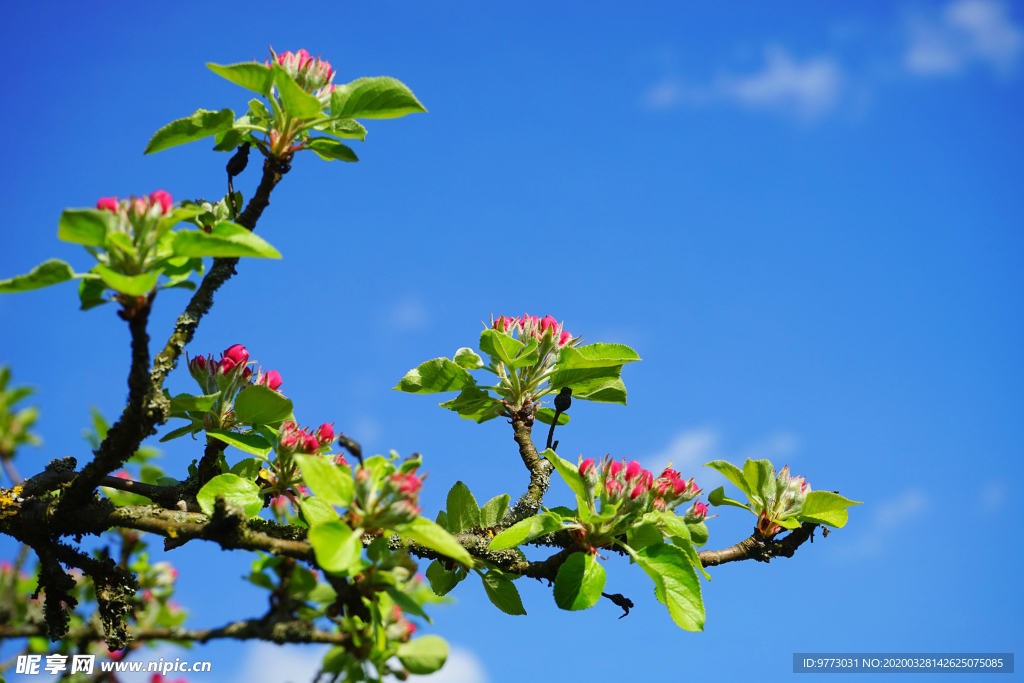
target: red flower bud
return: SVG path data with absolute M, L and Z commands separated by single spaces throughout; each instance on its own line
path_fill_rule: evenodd
M 283 382 L 280 373 L 275 370 L 271 370 L 264 375 L 261 383 L 276 392 Z
M 236 367 L 237 363 L 230 358 L 225 357 L 220 361 L 219 366 L 220 371 L 222 375 L 226 375 L 232 370 Z
M 579 473 L 581 476 L 585 476 L 595 464 L 595 459 L 589 458 L 582 461 L 579 467 Z
M 171 209 L 173 202 L 171 195 L 165 191 L 161 190 L 157 190 L 150 195 L 150 201 L 151 205 L 160 204 L 162 211 L 165 215 Z
M 630 494 L 630 499 L 634 500 L 646 493 L 649 489 L 642 482 L 633 488 Z
M 252 372 L 250 368 L 246 367 L 243 371 L 242 375 L 244 379 L 248 379 L 251 376 Z
M 564 330 L 559 334 L 558 344 L 557 342 L 558 347 L 562 347 L 569 343 L 573 339 L 572 334 L 566 330 Z
M 298 438 L 295 434 L 289 433 L 280 438 L 280 442 L 281 446 L 285 448 L 290 449 L 296 445 Z
M 608 476 L 613 478 L 618 476 L 619 472 L 622 470 L 623 464 L 618 461 L 611 461 L 608 466 Z
M 688 487 L 688 482 L 684 480 L 678 478 L 672 481 L 672 486 L 674 494 L 677 496 L 681 495 L 685 493 Z
M 332 424 L 324 423 L 317 431 L 317 435 L 322 442 L 329 443 L 333 440 L 335 435 Z
M 548 314 L 539 322 L 539 330 L 542 335 L 551 329 L 553 335 L 555 329 L 559 326 L 558 321 Z
M 638 461 L 634 460 L 626 464 L 625 477 L 626 481 L 630 481 L 639 476 L 644 471 L 642 466 Z
M 96 208 L 100 210 L 107 210 L 117 213 L 119 210 L 119 203 L 117 197 L 104 197 L 97 200 Z
M 290 420 L 287 420 L 282 423 L 281 427 L 281 431 L 290 431 L 296 429 L 296 423 Z
M 312 435 L 306 435 L 303 440 L 303 444 L 304 450 L 308 453 L 315 453 L 319 449 L 320 445 L 317 439 Z
M 680 473 L 670 467 L 668 467 L 661 473 L 660 478 L 672 480 L 680 478 Z
M 223 352 L 223 357 L 231 359 L 235 364 L 246 364 L 249 359 L 249 353 L 243 345 L 239 344 L 234 344 Z
M 605 481 L 604 487 L 606 493 L 609 498 L 617 498 L 622 492 L 622 486 L 616 479 L 610 479 Z

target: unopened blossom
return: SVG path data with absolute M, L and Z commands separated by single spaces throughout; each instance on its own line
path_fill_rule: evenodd
M 96 208 L 100 210 L 106 210 L 117 213 L 120 209 L 118 199 L 115 197 L 104 197 L 97 200 Z
M 229 358 L 236 364 L 246 364 L 249 359 L 249 353 L 244 345 L 238 344 L 234 344 L 225 350 L 223 354 L 225 358 Z
M 707 505 L 701 502 L 696 502 L 687 512 L 684 517 L 684 521 L 691 523 L 701 522 L 707 518 L 708 509 Z
M 312 92 L 329 86 L 334 77 L 335 72 L 329 62 L 318 57 L 314 59 L 305 49 L 301 49 L 294 53 L 290 51 L 277 55 L 277 62 L 285 72 L 293 78 L 299 86 L 308 92 Z
M 324 443 L 331 443 L 335 436 L 332 423 L 324 423 L 317 429 L 316 435 L 319 440 Z

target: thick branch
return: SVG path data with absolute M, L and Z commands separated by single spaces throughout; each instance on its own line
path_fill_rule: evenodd
M 535 405 L 529 404 L 513 414 L 511 421 L 515 440 L 518 445 L 520 455 L 530 474 L 530 482 L 527 490 L 510 510 L 502 522 L 503 526 L 509 526 L 517 522 L 537 514 L 542 505 L 544 496 L 549 487 L 552 464 L 539 456 L 533 443 L 531 434 L 534 421 L 534 413 Z
M 758 539 L 756 534 L 728 548 L 712 551 L 700 551 L 698 554 L 704 567 L 721 565 L 730 562 L 752 559 L 757 561 L 768 562 L 774 557 L 793 557 L 797 548 L 809 539 L 813 541 L 813 533 L 818 524 L 803 523 L 799 528 L 795 529 L 783 538 L 766 542 Z

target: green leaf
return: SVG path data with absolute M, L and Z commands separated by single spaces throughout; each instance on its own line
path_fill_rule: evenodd
M 492 527 L 499 523 L 507 512 L 510 496 L 509 494 L 502 494 L 491 499 L 480 508 L 480 518 L 479 525 L 485 528 Z
M 572 389 L 572 398 L 599 402 L 605 402 L 626 404 L 626 390 L 620 377 L 622 365 L 610 367 L 580 368 L 557 369 L 549 378 L 549 382 L 552 388 L 559 389 L 567 386 Z
M 430 617 L 414 599 L 408 594 L 394 586 L 390 586 L 385 590 L 392 599 L 403 611 L 421 618 L 432 624 L 433 623 Z
M 749 497 L 751 496 L 751 490 L 748 485 L 744 476 L 743 471 L 731 463 L 724 460 L 716 460 L 704 465 L 719 472 L 735 485 Z
M 255 517 L 263 507 L 263 498 L 258 487 L 254 482 L 242 478 L 234 474 L 226 473 L 214 477 L 202 487 L 196 497 L 198 503 L 203 512 L 209 515 L 213 515 L 216 498 L 223 497 L 227 503 L 244 508 L 245 514 L 249 517 Z
M 232 127 L 235 118 L 231 109 L 223 109 L 217 112 L 200 109 L 188 117 L 176 120 L 159 129 L 153 136 L 147 146 L 144 153 L 149 154 L 214 135 Z
M 648 522 L 632 526 L 627 532 L 627 542 L 634 550 L 640 550 L 650 545 L 664 541 L 663 534 L 656 524 Z M 685 524 L 679 519 L 679 524 L 685 532 Z
M 67 209 L 62 212 L 58 225 L 58 238 L 67 242 L 89 246 L 99 247 L 104 246 L 107 234 L 117 231 L 119 219 L 118 215 L 108 210 L 84 209 Z M 123 235 L 127 237 L 126 233 L 116 233 Z
M 225 221 L 215 225 L 210 233 L 200 230 L 183 230 L 174 234 L 173 251 L 176 256 L 201 257 L 254 257 L 280 259 L 281 255 L 274 247 L 258 236 L 240 225 Z
M 698 553 L 695 548 L 693 536 L 696 526 L 685 523 L 684 519 L 670 512 L 651 512 L 644 515 L 643 519 L 656 524 L 668 535 L 674 544 L 686 554 L 692 565 L 710 581 L 710 577 L 704 569 Z M 703 530 L 703 535 L 700 529 L 696 529 L 698 536 L 703 536 L 702 544 L 707 541 L 706 527 L 703 523 L 699 523 Z M 639 548 L 630 541 L 630 547 Z
M 362 567 L 361 558 L 362 546 L 360 537 L 356 535 L 350 527 L 340 520 L 331 520 L 311 527 L 308 534 L 310 543 L 313 547 L 318 564 L 327 571 L 335 573 L 344 573 L 352 571 L 358 571 Z
M 594 554 L 587 552 L 575 552 L 568 557 L 558 570 L 554 585 L 554 596 L 556 604 L 560 609 L 572 611 L 586 609 L 596 604 L 600 598 L 606 582 L 605 571 Z
M 474 528 L 480 525 L 480 510 L 474 497 L 467 486 L 462 481 L 457 481 L 447 495 L 447 526 L 449 531 L 456 533 Z
M 526 611 L 523 605 L 518 591 L 513 583 L 498 572 L 492 570 L 482 575 L 483 586 L 488 597 L 495 606 L 504 613 L 511 615 L 526 615 Z
M 319 99 L 306 91 L 282 68 L 275 63 L 272 67 L 274 74 L 274 82 L 277 86 L 283 108 L 292 118 L 307 119 L 317 117 L 321 113 L 322 105 Z
M 554 409 L 544 407 L 538 409 L 535 414 L 536 420 L 544 424 L 550 425 L 554 419 L 555 411 Z M 558 425 L 561 426 L 569 423 L 570 419 L 569 415 L 561 413 L 558 418 Z
M 447 512 L 441 509 L 438 513 L 435 521 L 438 525 L 447 530 Z
M 432 589 L 436 595 L 441 596 L 447 595 L 456 585 L 466 578 L 468 571 L 463 567 L 459 566 L 452 570 L 446 569 L 442 563 L 435 559 L 428 567 L 425 573 Z
M 441 637 L 434 635 L 427 635 L 409 641 L 398 646 L 397 655 L 402 664 L 411 674 L 424 675 L 432 673 L 441 669 L 447 660 L 448 652 L 448 645 Z
M 104 265 L 97 265 L 93 269 L 102 279 L 109 288 L 129 296 L 144 296 L 154 289 L 159 273 L 153 272 L 131 276 L 118 273 Z
M 476 386 L 473 378 L 466 370 L 447 358 L 441 357 L 423 363 L 405 375 L 393 389 L 410 393 L 434 393 L 460 390 L 468 387 Z
M 339 120 L 329 120 L 321 124 L 314 125 L 313 129 L 326 134 L 345 139 L 357 139 L 361 141 L 365 140 L 367 130 L 357 121 L 350 119 L 341 119 Z
M 687 523 L 687 527 L 689 530 L 690 538 L 694 544 L 699 547 L 705 545 L 709 538 L 709 532 L 705 522 L 697 522 L 695 523 Z
M 671 545 L 661 543 L 650 546 L 638 552 L 627 547 L 628 552 L 655 584 L 655 594 L 658 600 L 665 604 L 674 622 L 683 629 L 691 631 L 702 631 L 705 619 L 705 612 L 702 600 L 699 579 L 693 566 L 683 550 Z
M 847 508 L 862 503 L 850 500 L 837 494 L 826 491 L 811 491 L 807 496 L 797 518 L 804 521 L 824 524 L 838 528 L 844 526 L 848 519 Z
M 342 86 L 336 87 L 331 96 L 331 116 L 339 118 L 394 118 L 417 112 L 427 112 L 422 104 L 418 101 L 409 88 L 396 79 L 387 77 L 361 78 Z
M 255 480 L 260 470 L 263 466 L 264 461 L 258 458 L 246 458 L 241 460 L 230 468 L 230 473 L 235 474 L 245 479 Z
M 334 521 L 340 519 L 337 511 L 329 504 L 319 497 L 310 497 L 300 501 L 299 505 L 303 517 L 310 528 L 315 527 L 316 525 Z
M 480 350 L 492 358 L 500 361 L 507 365 L 511 364 L 517 353 L 524 348 L 524 344 L 508 335 L 493 329 L 485 329 L 481 334 L 479 344 Z
M 396 529 L 399 535 L 445 555 L 453 560 L 472 567 L 475 563 L 473 558 L 466 550 L 450 533 L 430 520 L 418 516 L 413 521 L 403 525 Z
M 173 430 L 164 436 L 159 440 L 161 443 L 176 439 L 191 433 L 197 433 L 203 429 L 201 422 L 194 421 L 190 424 Z
M 750 510 L 750 506 L 729 498 L 724 495 L 724 487 L 719 487 L 708 494 L 708 500 L 711 505 L 716 506 L 728 505 L 748 510 Z
M 547 512 L 520 521 L 492 538 L 489 545 L 489 550 L 502 550 L 515 547 L 534 539 L 564 528 L 561 518 L 557 513 Z
M 641 359 L 633 349 L 625 345 L 619 344 L 595 343 L 580 347 L 564 346 L 559 353 L 556 365 L 558 369 L 619 367 L 628 362 L 640 361 Z
M 341 143 L 331 139 L 322 137 L 311 138 L 305 143 L 305 147 L 314 151 L 322 158 L 326 160 L 339 160 L 347 162 L 358 162 L 359 160 L 354 151 L 349 147 Z
M 476 420 L 476 422 L 481 423 L 494 418 L 501 414 L 504 409 L 503 403 L 492 396 L 485 390 L 479 388 L 474 385 L 465 388 L 456 398 L 439 404 L 442 407 L 457 412 L 461 418 Z
M 233 407 L 236 419 L 240 422 L 253 425 L 272 424 L 279 423 L 287 419 L 292 415 L 293 407 L 291 400 L 266 386 L 258 385 L 249 385 L 241 390 L 235 399 Z
M 252 455 L 261 456 L 266 456 L 271 450 L 271 444 L 262 436 L 254 432 L 244 433 L 232 432 L 228 430 L 218 429 L 208 429 L 207 434 L 214 437 L 223 442 Z
M 528 343 L 508 365 L 509 369 L 513 370 L 518 368 L 531 366 L 535 364 L 540 360 L 539 351 L 539 346 L 536 340 L 531 339 Z
M 170 398 L 170 412 L 172 415 L 181 414 L 192 411 L 197 412 L 207 412 L 211 410 L 220 396 L 220 391 L 214 394 L 198 396 L 183 393 Z
M 269 67 L 253 62 L 245 62 L 229 65 L 220 65 L 213 63 L 207 63 L 207 68 L 229 81 L 261 95 L 268 96 L 274 80 L 273 72 Z
M 453 359 L 456 364 L 463 368 L 470 370 L 483 368 L 485 364 L 480 356 L 471 349 L 467 347 L 462 347 L 456 351 Z
M 749 491 L 764 501 L 774 498 L 776 493 L 776 480 L 773 467 L 770 461 L 766 459 L 756 460 L 748 459 L 743 465 L 743 474 Z
M 347 507 L 351 505 L 354 493 L 354 482 L 348 469 L 318 456 L 297 454 L 295 458 L 300 467 L 303 479 L 306 484 L 315 495 L 326 503 Z
M 552 449 L 547 449 L 541 455 L 541 457 L 548 459 L 575 494 L 581 499 L 585 499 L 585 490 L 582 479 L 579 474 L 578 467 L 561 458 Z
M 83 276 L 79 284 L 80 310 L 88 310 L 95 307 L 109 302 L 109 300 L 103 296 L 107 289 L 106 285 L 100 277 L 90 273 L 89 275 Z
M 56 284 L 72 279 L 75 275 L 70 265 L 63 261 L 56 259 L 50 259 L 32 269 L 29 273 L 4 280 L 0 280 L 0 293 L 14 293 L 32 290 Z

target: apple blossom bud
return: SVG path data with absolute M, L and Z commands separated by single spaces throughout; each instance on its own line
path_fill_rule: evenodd
M 604 492 L 607 499 L 613 502 L 622 496 L 623 488 L 622 486 L 616 479 L 607 479 L 604 484 Z
M 264 375 L 261 383 L 276 392 L 283 383 L 280 373 L 275 370 L 271 370 Z
M 249 353 L 243 345 L 239 344 L 234 344 L 224 351 L 223 357 L 231 359 L 235 364 L 246 364 L 249 359 Z
M 324 423 L 318 428 L 317 433 L 318 438 L 324 443 L 329 443 L 333 441 L 335 435 L 332 424 L 328 423 Z
M 638 461 L 634 460 L 626 464 L 625 477 L 626 481 L 631 481 L 640 475 L 644 471 L 642 466 Z
M 219 366 L 220 374 L 225 376 L 234 369 L 237 365 L 235 361 L 230 358 L 225 357 L 221 360 Z
M 169 212 L 173 204 L 172 196 L 164 190 L 158 190 L 150 194 L 150 205 L 159 205 L 163 214 L 165 214 Z
M 306 435 L 303 440 L 303 447 L 306 452 L 311 454 L 316 452 L 320 448 L 320 444 L 316 437 L 312 435 Z
M 589 458 L 582 461 L 579 467 L 579 471 L 580 475 L 585 477 L 595 466 L 595 459 Z
M 117 213 L 120 209 L 118 199 L 115 197 L 106 197 L 98 199 L 96 206 L 97 210 L 106 210 Z
M 564 346 L 570 342 L 573 338 L 571 333 L 566 330 L 562 330 L 559 336 L 557 346 L 560 348 Z
M 630 499 L 635 500 L 646 493 L 650 489 L 641 482 L 632 489 L 630 493 Z
M 683 520 L 688 523 L 695 523 L 702 522 L 707 517 L 708 509 L 707 505 L 701 502 L 696 502 L 686 513 Z
M 622 463 L 618 461 L 612 461 L 608 464 L 607 471 L 607 477 L 617 478 L 619 474 L 623 467 Z
M 558 321 L 548 314 L 539 322 L 539 330 L 542 335 L 550 330 L 553 334 L 555 329 L 559 326 Z
M 680 477 L 680 473 L 670 467 L 664 469 L 659 478 L 662 478 L 670 480 L 678 479 Z

